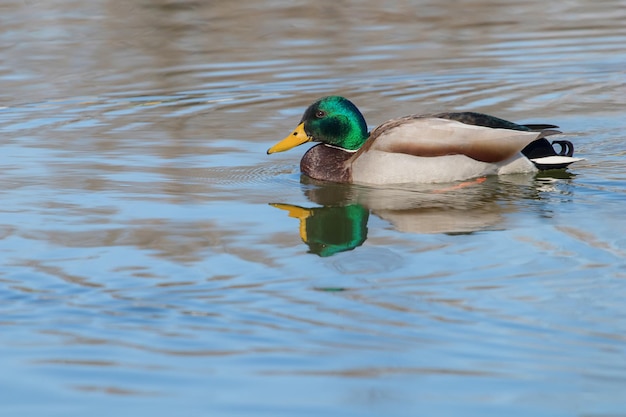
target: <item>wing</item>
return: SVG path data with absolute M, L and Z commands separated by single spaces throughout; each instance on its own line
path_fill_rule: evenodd
M 357 154 L 371 150 L 376 150 L 393 153 L 400 153 L 424 157 L 435 157 L 439 156 L 461 154 L 482 162 L 493 163 L 503 161 L 515 155 L 530 143 L 552 132 L 548 131 L 537 132 L 499 128 L 492 128 L 463 123 L 459 121 L 429 116 L 408 116 L 388 121 L 375 129 L 366 143 Z
M 481 113 L 473 112 L 452 112 L 450 113 L 442 113 L 430 115 L 432 117 L 454 120 L 467 124 L 486 127 L 525 131 L 541 131 L 549 129 L 555 129 L 559 126 L 548 124 L 527 124 L 523 125 L 512 122 L 493 116 Z

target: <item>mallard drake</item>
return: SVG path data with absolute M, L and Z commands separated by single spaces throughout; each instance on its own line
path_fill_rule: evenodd
M 300 162 L 301 171 L 312 179 L 345 183 L 384 184 L 399 183 L 428 183 L 457 181 L 489 175 L 533 172 L 539 169 L 561 168 L 581 159 L 572 157 L 573 147 L 570 141 L 555 141 L 562 147 L 558 154 L 545 138 L 559 132 L 554 125 L 543 124 L 521 125 L 492 116 L 474 112 L 444 113 L 429 115 L 411 115 L 390 120 L 382 124 L 369 133 L 364 117 L 357 107 L 348 99 L 338 96 L 328 96 L 318 100 L 307 108 L 295 130 L 283 140 L 268 149 L 267 154 L 285 151 L 307 142 L 322 142 L 307 151 Z

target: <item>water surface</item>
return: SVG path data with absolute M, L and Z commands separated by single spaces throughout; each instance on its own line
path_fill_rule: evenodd
M 99 1 L 7 1 L 1 6 L 0 173 L 0 368 L 0 410 L 7 415 L 166 415 L 317 416 L 409 415 L 618 416 L 626 411 L 626 309 L 623 302 L 626 273 L 624 134 L 626 101 L 626 6 L 621 0 L 513 3 L 505 1 L 417 2 L 285 2 Z M 470 109 L 521 122 L 558 124 L 585 160 L 564 171 L 486 179 L 483 183 L 374 188 L 315 183 L 299 176 L 300 149 L 268 157 L 264 150 L 293 130 L 307 104 L 326 94 L 345 94 L 361 108 L 372 127 L 396 115 Z

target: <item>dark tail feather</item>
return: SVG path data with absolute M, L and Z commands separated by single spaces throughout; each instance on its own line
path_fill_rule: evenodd
M 559 126 L 548 124 L 524 124 L 526 125 L 521 125 L 527 128 L 531 131 L 541 131 L 549 129 L 555 129 L 559 128 Z

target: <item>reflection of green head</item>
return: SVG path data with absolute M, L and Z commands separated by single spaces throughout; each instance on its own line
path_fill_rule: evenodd
M 312 209 L 312 215 L 306 219 L 307 243 L 311 253 L 315 253 L 322 257 L 330 256 L 340 252 L 351 250 L 361 245 L 367 239 L 367 223 L 369 215 L 369 211 L 360 205 L 352 205 L 344 207 L 325 207 Z
M 326 258 L 339 252 L 351 250 L 363 244 L 367 237 L 367 223 L 369 216 L 369 211 L 362 206 L 357 204 L 341 207 L 322 207 L 307 209 L 285 204 L 271 204 L 274 206 L 289 211 L 291 217 L 300 218 L 300 233 L 302 240 L 309 246 L 310 252 Z

